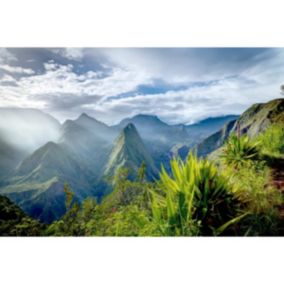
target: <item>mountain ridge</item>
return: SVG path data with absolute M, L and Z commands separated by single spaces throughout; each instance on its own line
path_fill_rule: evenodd
M 132 171 L 134 176 L 137 172 L 144 161 L 146 165 L 146 173 L 149 177 L 157 172 L 153 161 L 145 146 L 143 141 L 140 136 L 134 124 L 130 123 L 125 126 L 116 140 L 113 147 L 108 161 L 105 168 L 104 173 L 105 176 L 113 176 L 117 171 L 120 167 L 125 167 Z

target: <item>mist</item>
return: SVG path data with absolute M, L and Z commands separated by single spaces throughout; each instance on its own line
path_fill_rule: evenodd
M 30 153 L 32 152 L 49 141 L 53 141 L 55 142 L 59 139 L 60 123 L 56 119 L 49 115 L 39 110 L 32 109 L 12 108 L 0 108 L 0 132 L 1 138 L 11 145 L 23 151 Z

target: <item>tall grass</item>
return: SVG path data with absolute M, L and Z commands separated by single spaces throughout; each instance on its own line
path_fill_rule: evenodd
M 284 125 L 277 124 L 271 126 L 263 133 L 258 136 L 257 140 L 261 148 L 263 154 L 276 157 L 283 156 L 284 154 Z
M 250 214 L 243 220 L 239 230 L 239 234 L 250 235 L 277 235 L 279 216 L 278 208 L 282 203 L 282 196 L 280 192 L 272 186 L 271 179 L 271 170 L 263 158 L 264 148 L 271 154 L 275 153 L 275 149 L 279 149 L 279 141 L 277 137 L 281 132 L 279 128 L 272 128 L 254 140 L 250 140 L 246 135 L 239 138 L 235 135 L 231 136 L 225 146 L 223 151 L 222 160 L 223 164 L 221 168 L 224 173 L 229 179 L 234 195 L 241 201 L 244 210 Z M 275 142 L 269 141 L 275 136 Z

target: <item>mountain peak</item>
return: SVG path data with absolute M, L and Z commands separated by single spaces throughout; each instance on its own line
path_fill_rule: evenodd
M 136 174 L 143 161 L 147 166 L 147 172 L 149 176 L 156 172 L 156 169 L 153 161 L 145 146 L 143 141 L 140 136 L 134 124 L 129 122 L 123 129 L 118 137 L 115 142 L 108 162 L 104 174 L 107 175 L 114 175 L 118 168 L 123 167 L 129 168 L 132 172 Z
M 138 114 L 133 117 L 134 118 L 142 118 L 146 119 L 161 120 L 157 117 L 159 116 L 148 114 Z
M 123 129 L 123 133 L 126 134 L 130 133 L 134 131 L 137 132 L 135 125 L 132 123 L 128 123 Z
M 75 120 L 78 121 L 88 119 L 92 120 L 96 120 L 96 119 L 90 116 L 84 112 Z

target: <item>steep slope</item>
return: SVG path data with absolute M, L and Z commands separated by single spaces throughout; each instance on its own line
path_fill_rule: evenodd
M 5 186 L 0 189 L 0 193 L 7 196 L 21 207 L 26 213 L 35 218 L 45 222 L 50 222 L 62 216 L 66 210 L 64 204 L 65 198 L 63 187 L 65 182 L 68 182 L 74 192 L 76 199 L 81 200 L 92 195 L 92 188 L 88 181 L 91 174 L 84 168 L 72 157 L 72 153 L 62 145 L 51 142 L 49 142 L 37 150 L 23 161 L 16 170 L 13 176 L 7 181 Z
M 276 99 L 267 103 L 257 104 L 253 105 L 248 109 L 235 121 L 233 121 L 228 124 L 221 130 L 215 133 L 207 138 L 201 143 L 196 147 L 198 156 L 203 156 L 207 155 L 222 146 L 231 132 L 238 132 L 241 134 L 246 134 L 253 138 L 263 131 L 272 124 L 277 123 L 284 123 L 284 99 Z
M 115 142 L 109 159 L 104 172 L 104 176 L 113 176 L 119 168 L 123 167 L 127 168 L 131 171 L 131 175 L 134 176 L 136 175 L 139 168 L 142 164 L 144 162 L 146 166 L 146 173 L 149 178 L 153 177 L 157 172 L 152 158 L 148 152 L 143 142 L 134 125 L 131 123 L 124 128 Z
M 232 131 L 237 131 L 237 128 L 239 128 L 241 133 L 247 133 L 250 137 L 254 137 L 266 129 L 271 124 L 280 122 L 284 123 L 284 99 L 276 99 L 267 103 L 257 104 L 254 105 L 244 112 L 237 121 L 237 123 Z
M 16 167 L 19 163 L 25 156 L 27 153 L 18 149 L 18 148 L 12 145 L 7 142 L 0 136 L 0 187 L 1 185 L 1 179 L 3 182 L 3 179 L 9 175 Z
M 194 148 L 194 149 L 199 157 L 202 157 L 214 151 L 223 145 L 226 140 L 230 134 L 236 122 L 236 120 L 232 120 L 234 121 L 229 122 L 220 130 L 212 135 L 208 137 Z
M 111 149 L 111 146 L 114 139 L 118 132 L 116 129 L 111 128 L 104 124 L 91 117 L 87 116 L 86 114 L 82 114 L 79 118 L 73 121 L 68 119 L 62 126 L 61 131 L 61 136 L 59 142 L 63 144 L 71 151 L 72 151 L 77 160 L 83 165 L 89 168 L 93 173 L 94 177 L 99 178 L 102 173 L 102 168 L 104 167 Z

